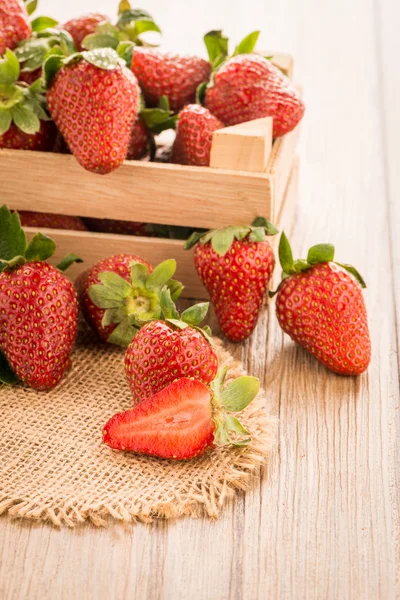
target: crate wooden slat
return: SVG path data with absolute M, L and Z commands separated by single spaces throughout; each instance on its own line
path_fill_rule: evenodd
M 50 261 L 55 264 L 65 255 L 73 251 L 83 258 L 86 263 L 73 265 L 67 272 L 68 276 L 73 279 L 83 270 L 101 258 L 122 252 L 140 255 L 154 265 L 168 258 L 175 258 L 178 265 L 176 277 L 185 284 L 184 297 L 203 299 L 208 296 L 198 278 L 193 266 L 193 251 L 184 251 L 183 246 L 183 241 L 158 238 L 152 238 L 87 232 L 44 229 L 42 231 L 54 239 L 57 245 L 57 251 Z M 283 224 L 292 222 L 297 193 L 297 160 L 295 160 L 283 203 L 280 218 Z M 26 228 L 28 238 L 33 236 L 36 230 L 31 228 Z M 278 238 L 271 238 L 276 243 Z

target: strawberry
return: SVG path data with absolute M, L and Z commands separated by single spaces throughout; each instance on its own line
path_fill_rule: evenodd
M 201 83 L 209 80 L 211 67 L 207 61 L 195 56 L 186 56 L 170 54 L 164 54 L 156 50 L 145 48 L 135 48 L 131 67 L 138 80 L 146 102 L 151 106 L 156 106 L 161 96 L 167 96 L 172 111 L 180 111 L 184 105 L 194 101 L 197 88 Z
M 101 13 L 91 13 L 69 20 L 60 27 L 69 33 L 73 39 L 76 48 L 79 52 L 84 49 L 82 43 L 85 37 L 95 32 L 99 24 L 109 22 L 109 18 Z
M 250 335 L 256 326 L 258 318 L 275 265 L 275 258 L 270 244 L 266 240 L 264 236 L 277 234 L 275 227 L 265 219 L 259 216 L 250 227 L 232 226 L 224 229 L 214 230 L 204 233 L 193 233 L 186 243 L 184 248 L 188 249 L 197 244 L 194 255 L 195 268 L 203 284 L 209 293 L 223 333 L 234 342 L 244 341 Z
M 151 142 L 151 136 L 148 130 L 142 120 L 138 117 L 134 122 L 132 126 L 128 149 L 126 157 L 127 160 L 138 160 L 145 156 L 148 151 L 149 146 Z
M 267 59 L 256 54 L 241 54 L 229 59 L 215 72 L 212 84 L 207 88 L 205 96 L 205 105 L 225 126 L 229 126 L 263 117 L 273 117 L 273 134 L 274 138 L 284 135 L 292 130 L 303 117 L 305 108 L 298 92 L 287 77 Z
M 129 384 L 133 394 L 135 402 L 139 402 L 155 394 L 178 378 L 183 377 L 193 377 L 208 385 L 215 377 L 218 367 L 218 360 L 209 338 L 210 328 L 198 329 L 198 324 L 205 318 L 208 308 L 208 303 L 202 303 L 185 310 L 180 317 L 168 292 L 164 289 L 161 294 L 160 302 L 163 319 L 151 321 L 143 326 L 136 334 L 125 353 L 125 368 Z
M 0 148 L 35 150 L 51 150 L 56 133 L 54 125 L 50 120 L 46 110 L 46 105 L 41 82 L 37 81 L 30 86 L 18 81 L 20 73 L 20 67 L 17 57 L 11 50 L 7 50 L 4 57 L 0 61 Z
M 84 231 L 87 230 L 82 218 L 68 215 L 63 215 L 48 213 L 43 213 L 31 211 L 18 211 L 22 227 L 52 228 L 54 229 L 71 230 Z
M 20 380 L 25 384 L 41 391 L 55 387 L 71 364 L 70 355 L 76 337 L 78 309 L 76 293 L 71 283 L 62 272 L 73 262 L 80 259 L 71 254 L 55 268 L 44 262 L 55 252 L 55 244 L 51 239 L 40 233 L 36 234 L 28 245 L 17 213 L 11 214 L 7 207 L 0 207 L 0 231 L 1 235 L 0 264 L 0 382 L 11 384 Z
M 173 148 L 172 161 L 180 164 L 200 166 L 209 166 L 213 132 L 224 127 L 223 123 L 216 118 L 204 107 L 194 104 L 189 104 L 180 112 L 176 137 Z
M 168 286 L 176 299 L 182 291 L 182 284 L 171 279 L 176 269 L 176 262 L 172 260 L 166 260 L 154 269 L 150 264 L 140 257 L 133 255 L 121 254 L 101 260 L 79 277 L 76 286 L 78 290 L 82 311 L 88 323 L 103 341 L 123 346 L 127 346 L 131 341 L 137 330 L 143 323 L 157 315 L 160 308 L 160 294 L 164 286 Z
M 44 68 L 45 78 L 48 88 L 47 99 L 50 112 L 57 126 L 63 135 L 70 149 L 78 161 L 85 169 L 102 174 L 109 173 L 120 165 L 126 157 L 132 124 L 138 112 L 139 90 L 135 77 L 126 67 L 115 51 L 111 49 L 98 49 L 73 55 L 66 59 L 56 55 L 47 59 Z
M 15 48 L 19 42 L 30 37 L 32 33 L 32 30 L 27 10 L 22 0 L 1 0 L 0 5 L 0 55 L 4 54 L 7 48 L 11 50 Z
M 358 271 L 352 266 L 334 262 L 334 247 L 329 244 L 316 245 L 309 250 L 307 260 L 293 260 L 291 248 L 286 236 L 282 233 L 279 248 L 280 261 L 285 277 L 277 291 L 277 318 L 282 329 L 297 343 L 306 349 L 322 364 L 332 371 L 342 375 L 359 375 L 367 369 L 371 358 L 371 348 L 366 309 L 362 292 L 365 283 Z
M 224 369 L 209 387 L 197 380 L 184 377 L 175 381 L 153 396 L 148 398 L 131 410 L 116 415 L 109 420 L 103 429 L 103 441 L 111 448 L 117 450 L 125 450 L 162 458 L 178 460 L 190 459 L 203 454 L 209 447 L 226 445 L 241 446 L 249 445 L 251 439 L 249 434 L 237 418 L 228 413 L 241 411 L 252 401 L 259 391 L 260 384 L 258 379 L 246 376 L 235 379 L 222 390 L 222 386 L 227 372 Z

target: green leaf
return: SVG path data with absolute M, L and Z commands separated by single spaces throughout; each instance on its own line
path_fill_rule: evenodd
M 351 265 L 342 263 L 336 262 L 337 265 L 343 268 L 355 277 L 356 279 L 360 284 L 362 288 L 367 288 L 366 283 L 365 281 L 357 269 Z
M 182 292 L 184 288 L 183 284 L 179 281 L 173 279 L 169 279 L 171 280 L 167 282 L 167 286 L 171 296 L 171 298 L 174 302 L 180 297 Z
M 188 327 L 188 325 L 182 321 L 178 319 L 169 318 L 164 320 L 171 324 L 180 329 L 184 329 Z
M 148 129 L 157 135 L 163 131 L 170 129 L 175 129 L 178 115 L 174 115 L 171 111 L 160 108 L 144 108 L 140 113 L 140 117 Z
M 134 263 L 130 265 L 131 267 L 130 276 L 133 287 L 144 287 L 147 279 L 149 275 L 149 271 L 147 266 L 141 263 Z
M 11 50 L 7 49 L 4 56 L 0 61 L 0 84 L 11 84 L 17 81 L 19 77 L 20 73 L 20 67 L 19 62 L 15 54 Z
M 115 328 L 108 338 L 106 342 L 124 347 L 130 346 L 129 345 L 137 333 L 138 329 L 133 326 L 128 320 L 124 320 Z
M 215 30 L 207 33 L 204 37 L 204 42 L 206 46 L 210 62 L 212 63 L 221 57 L 226 58 L 228 55 L 228 45 L 229 39 L 223 36 L 222 30 Z
M 133 9 L 129 8 L 131 9 L 126 10 L 121 13 L 119 18 L 117 22 L 117 27 L 123 30 L 132 25 L 135 21 L 142 20 L 153 20 L 150 14 L 144 10 L 138 9 Z
M 37 8 L 38 0 L 30 0 L 26 2 L 26 8 L 29 16 L 31 16 L 36 9 Z
M 59 33 L 59 51 L 66 56 L 70 56 L 76 52 L 75 44 L 73 39 L 71 35 L 67 31 L 61 30 Z M 53 48 L 53 51 L 57 49 Z
M 63 65 L 65 61 L 64 57 L 59 55 L 52 55 L 48 58 L 47 58 L 43 66 L 44 82 L 47 89 L 50 88 L 56 75 L 59 70 Z
M 186 241 L 184 245 L 184 250 L 188 250 L 195 246 L 203 236 L 205 234 L 202 232 L 193 232 L 190 236 Z
M 284 273 L 291 274 L 294 268 L 294 263 L 293 256 L 290 244 L 284 232 L 282 232 L 280 240 L 278 252 L 281 266 Z
M 105 310 L 101 323 L 104 328 L 110 325 L 120 323 L 125 320 L 128 316 L 128 312 L 126 306 L 122 306 L 115 308 L 110 308 Z
M 212 338 L 212 332 L 211 328 L 207 325 L 203 327 L 202 330 L 203 333 L 210 338 Z
M 176 270 L 176 261 L 173 259 L 168 259 L 157 266 L 150 275 L 147 279 L 146 284 L 146 288 L 149 290 L 153 290 L 162 288 L 173 276 Z
M 86 61 L 95 66 L 101 69 L 106 70 L 113 70 L 122 65 L 124 65 L 116 51 L 111 48 L 99 48 L 92 50 L 83 52 L 82 56 Z
M 249 435 L 249 433 L 244 427 L 238 419 L 232 415 L 226 413 L 225 418 L 225 424 L 228 431 L 231 431 L 237 434 L 242 435 Z
M 215 428 L 214 437 L 214 444 L 219 447 L 225 446 L 230 444 L 231 442 L 228 431 L 227 431 L 223 425 L 223 423 Z
M 199 303 L 190 307 L 184 311 L 181 315 L 181 320 L 190 325 L 196 326 L 200 324 L 205 318 L 207 314 L 209 307 L 209 302 L 205 302 L 203 303 Z
M 49 28 L 50 28 L 54 27 L 58 25 L 58 21 L 46 16 L 42 16 L 36 18 L 32 20 L 31 24 L 33 33 L 34 32 L 40 32 Z
M 151 18 L 146 18 L 148 19 L 144 19 L 136 20 L 135 25 L 135 29 L 137 33 L 137 35 L 139 35 L 148 31 L 154 31 L 160 33 L 161 33 L 161 29 L 159 27 Z
M 118 37 L 114 36 L 110 34 L 99 34 L 95 33 L 89 35 L 85 37 L 82 43 L 83 47 L 87 50 L 91 50 L 101 48 L 111 48 L 115 50 L 117 49 L 120 43 Z
M 118 11 L 118 15 L 121 15 L 122 13 L 127 11 L 131 9 L 131 5 L 129 1 L 130 0 L 121 0 L 119 4 Z
M 125 61 L 128 68 L 130 69 L 132 64 L 133 56 L 135 45 L 132 41 L 126 40 L 128 41 L 121 41 L 117 46 L 116 50 L 121 59 Z
M 3 205 L 0 209 L 0 259 L 8 261 L 19 255 L 24 256 L 26 248 L 26 235 L 21 227 L 18 212 L 11 213 L 6 205 Z
M 262 227 L 256 227 L 250 232 L 249 239 L 252 242 L 261 242 L 265 241 L 266 234 L 265 233 L 265 229 Z
M 28 58 L 24 64 L 23 72 L 30 72 L 34 71 L 42 66 L 46 58 L 47 52 L 47 48 L 39 48 L 35 54 Z
M 215 252 L 221 256 L 224 256 L 228 251 L 232 245 L 234 240 L 234 235 L 235 233 L 233 227 L 227 227 L 227 228 L 219 230 L 214 234 L 211 240 L 212 247 Z
M 0 110 L 0 136 L 4 134 L 9 128 L 12 122 L 12 119 L 11 112 L 7 110 Z
M 206 81 L 200 84 L 199 84 L 196 90 L 196 103 L 200 105 L 204 105 L 205 101 L 206 91 L 208 86 L 208 82 Z
M 163 315 L 165 319 L 179 319 L 179 314 L 171 297 L 170 292 L 168 288 L 164 287 L 161 291 L 160 298 L 160 305 Z
M 248 376 L 242 376 L 232 381 L 223 391 L 221 395 L 221 401 L 226 410 L 230 412 L 238 412 L 244 409 L 258 394 L 260 387 L 260 382 L 257 378 Z
M 307 262 L 310 264 L 316 264 L 325 262 L 329 262 L 333 261 L 335 252 L 334 246 L 330 244 L 319 244 L 311 247 L 308 253 Z
M 33 261 L 35 260 L 44 261 L 51 257 L 54 253 L 56 249 L 56 244 L 52 239 L 45 235 L 41 233 L 37 233 L 32 239 L 26 249 L 25 256 L 28 261 Z
M 252 222 L 252 227 L 262 227 L 266 230 L 266 234 L 269 235 L 275 235 L 280 232 L 279 231 L 269 220 L 263 217 L 258 217 Z
M 10 385 L 14 385 L 18 383 L 19 379 L 12 369 L 7 360 L 3 352 L 0 349 L 0 383 Z
M 10 84 L 0 84 L 0 111 L 6 110 L 10 109 L 15 106 L 23 100 L 23 93 L 20 87 Z
M 109 271 L 99 273 L 98 278 L 103 283 L 104 287 L 106 287 L 110 290 L 112 290 L 116 297 L 124 299 L 131 295 L 132 291 L 132 286 L 122 277 L 116 273 Z
M 11 109 L 11 113 L 15 124 L 20 130 L 29 135 L 33 135 L 39 131 L 41 126 L 40 120 L 31 104 L 26 102 L 18 104 Z
M 59 270 L 63 272 L 67 270 L 73 263 L 83 263 L 84 261 L 74 253 L 70 253 L 59 262 L 56 266 Z
M 253 52 L 259 37 L 260 31 L 255 31 L 247 35 L 236 47 L 233 56 L 240 54 L 249 54 Z

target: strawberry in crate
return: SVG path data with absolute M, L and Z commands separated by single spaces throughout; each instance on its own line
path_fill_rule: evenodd
M 19 82 L 20 70 L 20 65 L 16 56 L 11 50 L 7 50 L 0 63 L 0 148 L 49 151 L 53 146 L 55 134 L 55 128 L 47 112 L 44 91 L 39 79 L 30 86 L 23 82 Z
M 28 245 L 17 212 L 11 213 L 4 204 L 0 209 L 0 382 L 11 385 L 19 381 L 28 386 L 38 390 L 47 390 L 56 386 L 71 365 L 70 355 L 76 338 L 78 321 L 78 306 L 76 293 L 72 284 L 62 272 L 79 258 L 72 254 L 68 256 L 55 267 L 46 262 L 55 252 L 55 243 L 47 236 L 37 232 Z

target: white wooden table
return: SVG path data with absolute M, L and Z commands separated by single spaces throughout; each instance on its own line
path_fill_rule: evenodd
M 337 259 L 357 265 L 369 284 L 366 294 L 372 334 L 373 360 L 368 374 L 357 379 L 343 379 L 329 373 L 283 337 L 276 322 L 273 305 L 266 311 L 252 339 L 236 351 L 269 390 L 271 402 L 280 419 L 278 456 L 275 472 L 262 478 L 261 484 L 226 510 L 219 521 L 185 520 L 175 523 L 102 530 L 86 527 L 72 531 L 0 519 L 0 596 L 1 600 L 90 599 L 186 600 L 265 599 L 396 599 L 396 571 L 399 566 L 400 447 L 399 372 L 400 270 L 400 176 L 398 141 L 400 137 L 399 23 L 400 12 L 397 0 L 280 0 L 274 3 L 263 0 L 204 0 L 200 3 L 148 0 L 143 7 L 153 12 L 166 33 L 167 44 L 173 48 L 201 51 L 201 34 L 222 25 L 235 41 L 252 29 L 263 28 L 262 46 L 295 54 L 297 80 L 303 83 L 307 108 L 301 142 L 301 188 L 296 227 L 292 242 L 296 255 L 304 254 L 311 244 L 329 240 L 337 245 Z M 62 18 L 81 12 L 81 2 L 55 3 L 47 0 L 40 10 Z M 101 8 L 112 14 L 114 2 L 86 0 L 87 10 Z

